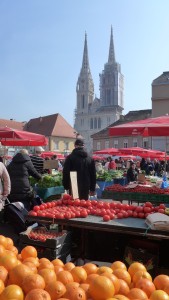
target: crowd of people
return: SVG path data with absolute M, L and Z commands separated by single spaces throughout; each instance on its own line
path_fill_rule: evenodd
M 120 157 L 116 159 L 109 157 L 101 161 L 94 160 L 86 151 L 83 139 L 77 139 L 74 145 L 74 149 L 70 155 L 68 155 L 64 162 L 60 162 L 57 158 L 57 154 L 50 158 L 49 157 L 43 158 L 41 157 L 42 147 L 36 147 L 34 155 L 30 155 L 26 149 L 21 149 L 12 159 L 6 167 L 1 160 L 0 165 L 0 202 L 2 202 L 7 196 L 11 203 L 18 201 L 22 202 L 27 210 L 31 210 L 32 199 L 34 195 L 29 180 L 29 175 L 40 181 L 44 173 L 50 173 L 50 169 L 44 169 L 44 160 L 56 160 L 58 164 L 57 170 L 61 171 L 63 175 L 63 186 L 66 191 L 72 195 L 72 188 L 70 172 L 77 172 L 77 186 L 79 195 L 79 199 L 83 199 L 87 200 L 90 196 L 94 196 L 96 187 L 96 173 L 104 170 L 108 171 L 120 169 L 125 170 L 128 183 L 131 182 L 136 181 L 139 173 L 145 173 L 145 175 L 149 175 L 162 176 L 164 171 L 168 171 L 168 164 L 162 161 L 158 161 L 157 159 L 152 160 L 149 158 L 146 159 L 142 158 L 141 161 L 127 161 Z

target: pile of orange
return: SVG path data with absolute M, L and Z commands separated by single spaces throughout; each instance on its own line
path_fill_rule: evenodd
M 13 240 L 0 235 L 0 300 L 169 300 L 169 275 L 161 274 L 152 279 L 150 274 L 146 269 L 144 265 L 139 262 L 134 262 L 127 268 L 123 262 L 119 261 L 115 261 L 109 266 L 103 266 L 99 267 L 92 263 L 87 263 L 82 266 L 76 266 L 72 261 L 65 264 L 59 259 L 55 259 L 51 262 L 46 258 L 38 258 L 36 249 L 32 246 L 27 246 L 19 253 L 13 244 Z

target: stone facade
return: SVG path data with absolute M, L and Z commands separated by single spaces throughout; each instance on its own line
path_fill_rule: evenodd
M 92 153 L 93 145 L 93 141 L 91 135 L 105 128 L 119 119 L 122 113 L 124 105 L 123 93 L 124 89 L 124 78 L 121 72 L 121 68 L 120 64 L 116 62 L 115 57 L 114 45 L 113 38 L 113 31 L 111 27 L 110 45 L 109 50 L 108 62 L 104 65 L 104 69 L 100 75 L 100 98 L 94 98 L 94 85 L 90 69 L 88 55 L 87 36 L 85 33 L 85 39 L 83 57 L 81 70 L 78 78 L 76 90 L 77 96 L 77 100 L 75 112 L 75 122 L 74 127 L 77 132 L 84 137 L 85 141 L 85 145 L 88 151 Z

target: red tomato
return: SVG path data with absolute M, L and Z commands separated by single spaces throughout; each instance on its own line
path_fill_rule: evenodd
M 141 206 L 137 206 L 135 210 L 135 211 L 139 213 L 139 212 L 143 212 L 143 207 Z
M 45 210 L 45 206 L 42 204 L 38 207 L 40 207 L 40 210 Z
M 110 216 L 108 215 L 104 215 L 103 217 L 103 221 L 108 222 L 106 221 L 110 221 Z
M 68 194 L 64 194 L 62 197 L 63 200 L 67 200 L 71 198 L 72 197 Z
M 97 205 L 98 208 L 104 208 L 104 203 L 101 201 L 99 201 Z
M 150 202 L 145 202 L 145 206 L 150 207 L 152 207 L 154 205 Z
M 122 209 L 123 208 L 123 204 L 121 203 L 117 203 L 116 206 L 118 209 Z
M 132 217 L 133 215 L 133 211 L 132 210 L 128 210 L 127 212 L 129 217 Z
M 150 213 L 152 210 L 152 208 L 148 206 L 145 206 L 143 207 L 144 213 Z
M 138 214 L 135 210 L 133 213 L 133 217 L 137 218 L 138 216 Z
M 143 212 L 139 212 L 138 215 L 139 218 L 144 218 L 145 216 Z
M 87 211 L 86 210 L 82 210 L 80 213 L 80 215 L 82 218 L 86 218 L 88 215 Z
M 98 200 L 92 200 L 91 202 L 92 206 L 96 206 L 98 202 L 96 201 Z
M 29 211 L 28 215 L 33 216 L 37 216 L 37 212 L 35 211 Z
M 80 205 L 80 199 L 75 199 L 73 205 L 78 206 Z
M 112 209 L 116 208 L 116 203 L 115 202 L 111 202 L 110 204 L 110 208 L 112 208 Z
M 165 210 L 161 208 L 160 209 L 159 207 L 158 212 L 164 214 L 165 212 Z
M 117 218 L 120 218 L 118 219 L 123 218 L 123 214 L 120 212 L 117 213 Z
M 104 202 L 103 206 L 105 209 L 109 209 L 110 207 L 110 203 L 108 202 Z
M 160 204 L 159 207 L 161 209 L 165 209 L 166 208 L 165 204 Z
M 36 212 L 41 209 L 40 208 L 40 207 L 36 205 L 36 206 L 33 207 L 33 210 Z
M 115 219 L 115 214 L 114 213 L 110 213 L 109 215 L 111 220 L 114 219 Z

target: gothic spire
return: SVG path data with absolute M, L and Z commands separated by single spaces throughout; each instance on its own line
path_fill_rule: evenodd
M 85 31 L 85 38 L 84 47 L 83 58 L 81 72 L 86 72 L 86 70 L 89 74 L 90 72 L 89 61 L 88 57 L 88 53 L 87 40 L 87 35 Z
M 109 52 L 108 63 L 110 64 L 115 63 L 115 53 L 114 49 L 113 34 L 113 30 L 111 25 L 111 30 L 110 43 Z

